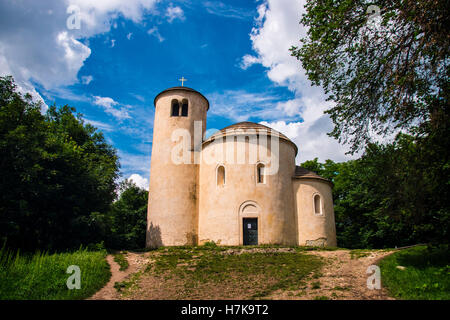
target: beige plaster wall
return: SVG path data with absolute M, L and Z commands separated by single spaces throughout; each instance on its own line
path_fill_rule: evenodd
M 208 152 L 211 156 L 212 149 L 217 147 L 212 143 L 204 144 L 200 169 L 199 235 L 199 244 L 211 240 L 222 245 L 243 245 L 243 228 L 242 223 L 243 217 L 258 217 L 258 244 L 270 243 L 275 244 L 286 244 L 295 245 L 297 241 L 296 225 L 297 226 L 294 204 L 294 196 L 292 186 L 292 176 L 295 169 L 295 151 L 293 145 L 283 140 L 279 144 L 279 169 L 277 173 L 272 175 L 266 175 L 265 184 L 258 184 L 256 180 L 256 163 L 249 163 L 250 139 L 247 144 L 243 139 L 239 141 L 227 140 L 223 142 L 223 153 L 227 153 L 227 148 L 234 147 L 235 155 L 239 144 L 244 144 L 246 157 L 245 164 L 231 163 L 225 159 L 208 164 L 204 157 Z M 217 187 L 216 174 L 218 165 L 225 165 L 225 185 Z M 266 148 L 257 142 L 257 147 L 263 149 L 275 158 L 276 154 L 271 154 L 270 145 Z
M 202 135 L 206 127 L 207 101 L 198 93 L 181 90 L 164 92 L 157 98 L 154 123 L 149 193 L 147 237 L 147 247 L 155 247 L 163 245 L 189 245 L 197 243 L 198 209 L 199 188 L 198 183 L 198 164 L 176 164 L 172 162 L 171 157 L 172 151 L 175 146 L 180 144 L 180 141 L 172 141 L 172 134 L 174 130 L 181 128 L 188 129 L 193 141 L 194 137 L 194 121 L 202 121 Z M 187 99 L 189 103 L 188 117 L 171 117 L 171 105 L 172 99 L 178 99 L 181 104 L 182 99 Z M 193 152 L 190 157 L 193 163 Z
M 292 179 L 296 205 L 297 209 L 298 231 L 298 245 L 313 245 L 336 246 L 336 237 L 335 222 L 332 195 L 332 190 L 330 184 L 324 181 L 313 179 L 297 179 Z M 321 214 L 315 214 L 314 209 L 314 195 L 318 193 L 321 197 Z

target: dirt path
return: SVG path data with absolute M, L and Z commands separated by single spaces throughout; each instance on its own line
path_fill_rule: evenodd
M 298 290 L 290 291 L 276 291 L 262 299 L 284 299 L 291 300 L 295 299 L 306 300 L 325 298 L 336 300 L 373 300 L 386 299 L 391 300 L 383 286 L 380 290 L 371 290 L 367 288 L 367 268 L 392 252 L 378 250 L 368 251 L 359 256 L 351 257 L 351 250 L 338 250 L 334 251 L 311 251 L 307 253 L 325 258 L 326 263 L 319 275 L 309 277 L 303 284 L 299 284 Z M 95 300 L 112 299 L 177 299 L 178 294 L 185 289 L 182 283 L 173 279 L 167 279 L 161 284 L 161 280 L 148 275 L 140 278 L 138 284 L 139 290 L 132 292 L 125 297 L 120 294 L 114 287 L 115 282 L 120 282 L 128 279 L 148 264 L 154 261 L 151 253 L 127 253 L 126 257 L 129 263 L 127 271 L 119 271 L 119 266 L 110 254 L 107 259 L 111 267 L 112 276 L 107 285 L 90 298 Z M 188 299 L 198 299 L 193 292 Z
M 120 282 L 126 279 L 131 275 L 139 271 L 146 263 L 143 254 L 129 253 L 126 254 L 127 261 L 128 259 L 129 267 L 124 271 L 119 271 L 120 267 L 114 260 L 113 255 L 108 255 L 106 259 L 110 266 L 111 271 L 112 275 L 109 281 L 102 289 L 97 292 L 91 297 L 87 300 L 113 300 L 120 299 L 120 296 L 118 292 L 114 287 L 115 282 Z
M 382 258 L 392 253 L 392 251 L 368 251 L 366 256 L 352 258 L 349 250 L 338 250 L 334 251 L 311 251 L 311 254 L 317 255 L 326 259 L 327 263 L 323 268 L 319 277 L 310 277 L 305 286 L 296 292 L 275 292 L 266 298 L 277 299 L 298 299 L 305 300 L 316 299 L 320 297 L 324 297 L 335 300 L 393 300 L 388 294 L 382 283 L 380 291 L 376 289 L 372 290 L 367 288 L 367 280 L 370 275 L 366 273 L 369 266 L 377 263 Z

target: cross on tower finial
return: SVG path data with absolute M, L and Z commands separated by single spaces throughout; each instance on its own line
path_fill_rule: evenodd
M 184 86 L 184 82 L 188 80 L 186 79 L 182 76 L 182 78 L 178 80 L 181 81 L 181 85 Z

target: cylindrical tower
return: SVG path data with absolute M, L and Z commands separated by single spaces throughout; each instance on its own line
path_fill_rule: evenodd
M 202 94 L 190 88 L 184 87 L 173 87 L 163 91 L 156 96 L 154 101 L 155 109 L 151 162 L 146 243 L 147 247 L 182 245 L 192 245 L 197 244 L 198 226 L 198 182 L 199 164 L 196 154 L 200 153 L 202 138 L 206 128 L 206 115 L 209 108 L 209 102 Z
M 332 183 L 329 181 L 319 176 L 313 172 L 301 167 L 296 167 L 293 183 L 294 192 L 296 201 L 298 229 L 298 245 L 315 246 L 329 246 L 333 247 L 337 245 L 332 193 Z

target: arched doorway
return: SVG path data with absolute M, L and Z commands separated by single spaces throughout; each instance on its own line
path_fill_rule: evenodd
M 261 210 L 258 204 L 254 201 L 244 201 L 239 208 L 239 213 L 240 245 L 257 245 L 261 242 L 262 238 L 260 215 Z

